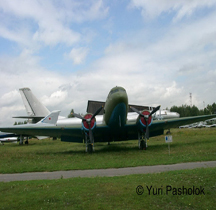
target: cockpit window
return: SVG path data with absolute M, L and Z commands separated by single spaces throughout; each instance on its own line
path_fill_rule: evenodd
M 120 89 L 115 89 L 110 91 L 110 95 L 117 92 L 125 92 L 125 90 L 123 89 L 118 88 Z
M 111 91 L 110 94 L 112 94 L 119 91 L 119 89 L 115 89 Z

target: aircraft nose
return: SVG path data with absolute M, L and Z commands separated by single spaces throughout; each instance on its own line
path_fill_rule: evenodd
M 128 98 L 126 93 L 124 92 L 117 92 L 113 95 L 115 96 L 113 97 L 116 102 L 116 104 L 123 103 L 127 104 L 128 102 Z

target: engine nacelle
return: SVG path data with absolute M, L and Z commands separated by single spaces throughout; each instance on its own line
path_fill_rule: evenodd
M 146 128 L 146 122 L 144 118 L 144 117 L 143 117 L 139 115 L 137 119 L 137 124 L 139 129 L 140 128 L 142 130 Z M 148 117 L 148 126 L 151 126 L 153 119 L 151 115 L 149 118 L 148 115 L 149 117 L 150 111 L 148 110 L 143 110 L 141 113 L 145 116 L 146 116 L 146 119 Z
M 84 117 L 86 120 L 84 120 L 82 120 L 82 126 L 84 130 L 84 131 L 88 132 L 89 130 L 89 123 L 86 121 L 88 119 L 92 119 L 90 118 L 94 115 L 90 113 L 87 113 Z M 95 117 L 91 120 L 90 125 L 92 131 L 94 129 L 96 125 L 96 121 Z

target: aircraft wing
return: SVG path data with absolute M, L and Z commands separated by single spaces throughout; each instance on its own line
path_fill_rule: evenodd
M 66 126 L 67 127 L 47 124 L 40 125 L 40 123 L 33 125 L 24 125 L 9 127 L 4 127 L 0 128 L 1 131 L 14 133 L 18 135 L 29 136 L 27 135 L 36 136 L 42 136 L 61 137 L 62 141 L 74 142 L 78 142 L 83 143 L 83 129 L 81 123 L 80 125 Z M 112 140 L 111 138 L 116 141 L 120 140 L 137 139 L 137 126 L 135 122 L 131 122 L 123 127 L 125 128 L 119 129 L 121 133 L 122 138 L 118 139 L 119 134 L 118 130 L 113 131 L 107 126 L 103 124 L 98 125 L 94 130 L 94 136 L 95 142 L 106 142 Z M 150 137 L 153 136 L 161 135 L 165 129 L 175 128 L 179 126 L 196 122 L 203 121 L 216 117 L 216 115 L 207 115 L 203 116 L 189 117 L 173 119 L 165 120 L 157 120 L 153 121 L 150 127 Z
M 197 122 L 204 121 L 209 119 L 214 118 L 216 117 L 216 114 L 212 115 L 205 115 L 190 117 L 179 118 L 173 119 L 161 120 L 157 120 L 153 121 L 153 122 L 150 128 L 151 131 L 163 129 L 163 130 L 173 128 L 177 128 L 182 125 L 186 125 L 191 124 Z
M 17 118 L 28 119 L 32 119 L 37 121 L 37 122 L 44 118 L 44 116 L 15 116 L 12 118 Z
M 58 137 L 62 137 L 63 139 L 67 137 L 68 141 L 77 142 L 83 142 L 83 135 L 81 125 L 78 127 L 66 127 L 48 126 L 39 126 L 41 127 L 33 126 L 35 127 L 29 126 L 22 126 L 4 127 L 0 128 L 0 130 L 9 132 L 13 133 L 17 135 L 30 136 L 43 136 Z

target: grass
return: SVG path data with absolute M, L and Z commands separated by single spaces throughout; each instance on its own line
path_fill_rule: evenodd
M 69 170 L 74 169 L 118 168 L 123 167 L 147 165 L 170 164 L 184 162 L 205 161 L 216 160 L 216 128 L 204 128 L 200 129 L 174 129 L 172 130 L 173 141 L 170 147 L 170 156 L 168 150 L 168 146 L 165 142 L 164 135 L 149 139 L 147 151 L 142 151 L 138 150 L 138 141 L 113 142 L 108 147 L 107 143 L 95 143 L 95 152 L 92 154 L 85 153 L 85 145 L 83 144 L 62 142 L 59 140 L 54 141 L 49 139 L 45 140 L 30 140 L 28 145 L 8 144 L 0 145 L 0 173 L 16 173 L 21 172 L 44 171 Z
M 24 181 L 4 183 L 0 181 L 0 188 L 1 200 L 0 209 L 64 209 L 152 209 L 185 209 L 215 209 L 216 180 L 215 180 L 216 168 L 207 168 L 203 169 L 186 170 L 166 172 L 154 174 L 133 175 L 116 177 L 75 178 L 68 179 L 50 180 Z M 169 185 L 173 188 L 179 188 L 184 187 L 188 189 L 193 187 L 198 188 L 203 187 L 205 195 L 174 195 L 170 192 L 166 196 L 166 186 Z M 156 188 L 163 188 L 163 193 L 156 195 L 150 194 L 149 196 L 146 186 Z M 139 184 L 144 187 L 144 191 L 143 195 L 137 195 L 136 188 Z
M 216 200 L 215 196 L 216 192 L 216 182 L 215 180 L 216 168 L 203 168 L 199 169 L 174 171 L 152 174 L 146 174 L 112 177 L 78 178 L 51 180 L 21 181 L 8 183 L 0 182 L 0 194 L 1 196 L 0 209 L 90 209 L 186 209 L 214 209 Z M 78 169 L 108 168 L 147 165 L 167 164 L 185 162 L 216 160 L 216 128 L 206 129 L 176 129 L 172 130 L 173 139 L 170 156 L 168 152 L 168 145 L 165 143 L 164 136 L 160 136 L 150 139 L 147 151 L 139 151 L 137 148 L 137 141 L 119 142 L 112 143 L 109 146 L 104 143 L 97 143 L 95 146 L 95 153 L 91 154 L 84 153 L 85 145 L 81 144 L 60 142 L 59 140 L 53 141 L 48 139 L 40 141 L 36 140 L 30 140 L 30 144 L 21 146 L 14 144 L 10 144 L 0 145 L 0 173 L 11 173 L 33 171 L 48 171 Z M 166 186 L 169 185 L 174 188 L 198 188 L 203 187 L 206 195 L 174 195 L 170 192 L 166 195 Z M 146 186 L 154 188 L 154 193 L 159 187 L 164 190 L 158 195 L 149 194 Z M 137 185 L 142 185 L 144 189 L 143 195 L 137 195 L 136 191 Z

